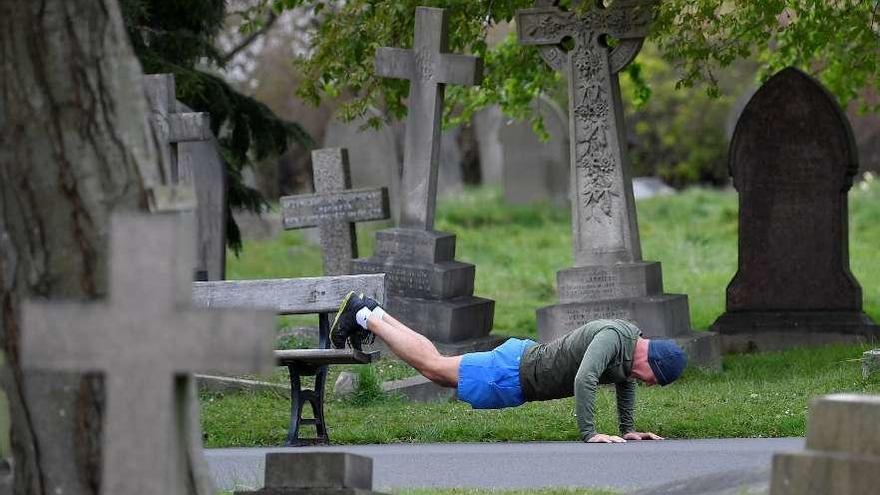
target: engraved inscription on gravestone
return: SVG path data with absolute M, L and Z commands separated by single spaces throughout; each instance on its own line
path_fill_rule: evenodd
M 456 347 L 458 340 L 484 339 L 487 345 L 495 343 L 485 339 L 492 328 L 494 302 L 473 296 L 474 266 L 454 261 L 454 236 L 433 231 L 437 188 L 442 112 L 446 84 L 475 85 L 482 79 L 482 61 L 476 57 L 448 53 L 448 17 L 444 9 L 418 7 L 415 16 L 415 36 L 412 49 L 380 48 L 376 53 L 376 72 L 381 76 L 410 80 L 409 106 L 405 134 L 404 160 L 400 200 L 400 218 L 398 227 L 376 233 L 376 253 L 372 258 L 354 260 L 352 267 L 356 273 L 388 272 L 389 277 L 387 306 L 401 321 L 418 330 L 434 341 L 448 344 L 440 352 L 455 353 L 466 347 Z M 474 343 L 466 344 L 467 349 L 475 349 Z
M 836 101 L 819 83 L 797 69 L 788 68 L 771 78 L 751 99 L 738 122 L 731 145 L 730 168 L 739 197 L 739 269 L 727 288 L 727 311 L 712 327 L 724 335 L 725 344 L 730 350 L 773 349 L 838 341 L 855 341 L 880 338 L 880 330 L 862 310 L 862 291 L 849 269 L 847 214 L 847 195 L 859 165 L 848 120 Z
M 191 280 L 194 250 L 191 217 L 177 213 L 150 215 L 113 215 L 110 227 L 109 295 L 106 301 L 88 303 L 27 301 L 22 308 L 22 365 L 28 369 L 103 373 L 106 400 L 102 442 L 101 493 L 185 493 L 191 480 L 187 480 L 183 468 L 186 464 L 183 439 L 194 433 L 183 429 L 195 426 L 179 415 L 189 413 L 180 403 L 179 377 L 196 371 L 227 373 L 260 373 L 272 369 L 274 313 L 243 309 L 229 310 L 192 309 Z

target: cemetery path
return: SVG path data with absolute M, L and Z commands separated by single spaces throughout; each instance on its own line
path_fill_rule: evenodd
M 628 490 L 658 485 L 688 478 L 738 470 L 768 467 L 773 454 L 778 452 L 803 450 L 803 438 L 784 438 L 780 439 L 734 439 L 670 440 L 659 442 L 633 442 L 615 445 L 598 445 L 568 442 L 522 443 L 349 445 L 289 449 L 211 449 L 206 452 L 218 488 L 228 490 L 239 488 L 258 488 L 262 486 L 265 453 L 272 452 L 342 451 L 372 457 L 374 461 L 374 486 L 378 491 L 400 488 L 427 487 L 520 488 L 545 487 L 605 487 Z

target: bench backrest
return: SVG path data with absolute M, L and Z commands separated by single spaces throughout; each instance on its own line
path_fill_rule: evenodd
M 198 307 L 221 308 L 231 308 L 240 307 L 270 309 L 281 315 L 335 313 L 348 291 L 358 291 L 383 303 L 385 299 L 385 273 L 375 274 L 286 279 L 240 280 L 197 282 L 193 283 L 193 304 Z

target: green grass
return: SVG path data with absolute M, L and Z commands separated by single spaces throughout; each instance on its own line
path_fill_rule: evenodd
M 674 438 L 803 436 L 809 398 L 834 391 L 880 393 L 880 378 L 861 379 L 857 359 L 865 348 L 858 346 L 834 346 L 828 348 L 725 357 L 723 373 L 712 375 L 691 369 L 679 383 L 667 389 L 639 388 L 637 427 Z M 476 294 L 496 300 L 495 333 L 536 337 L 534 309 L 555 302 L 555 271 L 571 266 L 569 213 L 549 206 L 511 207 L 502 204 L 497 190 L 475 190 L 439 205 L 436 229 L 458 234 L 457 259 L 477 264 Z M 737 269 L 737 201 L 735 193 L 695 189 L 676 196 L 651 199 L 637 204 L 644 259 L 662 262 L 666 292 L 688 293 L 693 327 L 706 329 L 724 310 L 725 287 Z M 411 404 L 392 398 L 374 398 L 356 403 L 331 400 L 325 411 L 335 443 L 577 440 L 572 399 L 529 404 L 519 408 L 500 411 L 475 411 L 459 403 Z M 286 399 L 264 395 L 204 396 L 204 429 L 208 446 L 278 445 L 283 441 L 290 407 Z M 850 196 L 850 250 L 852 271 L 863 287 L 865 310 L 876 320 L 880 320 L 880 267 L 875 249 L 880 243 L 880 184 L 875 181 L 869 191 L 857 188 Z M 242 258 L 230 257 L 229 278 L 316 276 L 322 272 L 319 249 L 306 243 L 298 232 L 288 232 L 270 242 L 246 242 Z M 599 431 L 616 431 L 612 390 L 603 390 L 598 398 Z M 412 373 L 404 364 L 384 360 L 374 370 L 381 379 L 400 378 Z M 371 227 L 359 226 L 361 256 L 371 254 Z M 329 385 L 341 369 L 357 369 L 335 367 Z M 314 318 L 292 323 L 314 324 Z M 280 371 L 273 379 L 287 380 Z

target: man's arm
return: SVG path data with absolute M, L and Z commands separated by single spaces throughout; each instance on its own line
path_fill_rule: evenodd
M 620 343 L 616 333 L 609 331 L 598 332 L 588 347 L 582 360 L 575 378 L 574 389 L 576 417 L 580 434 L 583 441 L 588 441 L 597 434 L 594 422 L 594 415 L 595 399 L 600 377 L 616 354 Z
M 634 410 L 636 391 L 636 384 L 633 379 L 629 379 L 624 382 L 620 382 L 616 384 L 617 411 L 618 415 L 620 434 L 622 436 L 635 431 L 634 416 Z

